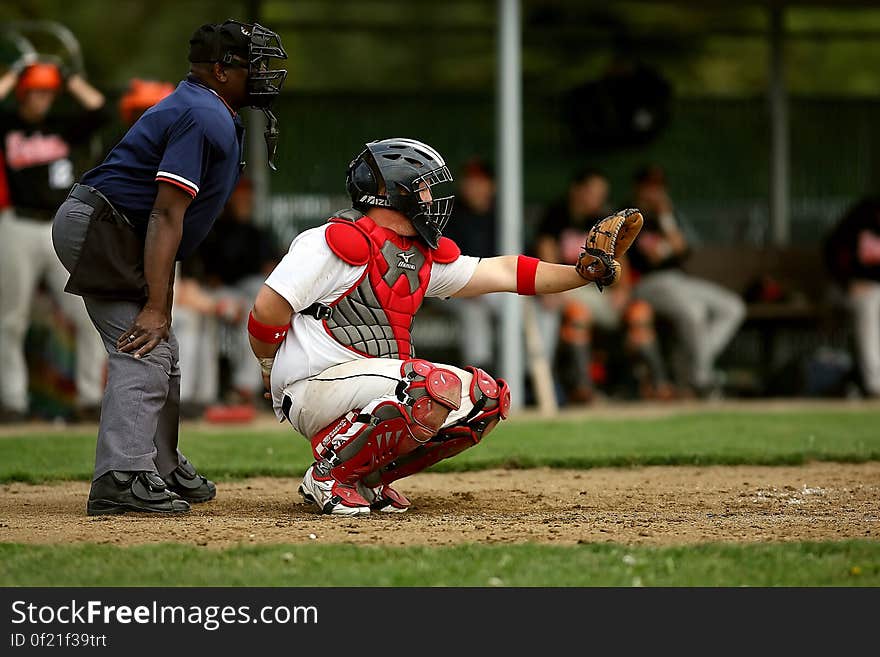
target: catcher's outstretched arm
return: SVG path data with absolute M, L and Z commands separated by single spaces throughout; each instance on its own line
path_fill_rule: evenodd
M 550 263 L 523 256 L 499 256 L 481 259 L 468 283 L 452 296 L 457 297 L 472 297 L 495 292 L 504 292 L 542 294 L 558 293 L 586 285 L 588 282 L 578 275 L 574 266 Z M 527 287 L 533 281 L 534 290 L 522 290 L 524 279 Z

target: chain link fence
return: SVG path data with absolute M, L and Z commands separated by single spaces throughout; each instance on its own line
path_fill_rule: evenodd
M 524 112 L 525 241 L 529 240 L 544 206 L 564 193 L 569 179 L 581 167 L 592 166 L 605 170 L 611 179 L 611 204 L 616 207 L 628 204 L 632 171 L 642 164 L 653 161 L 666 167 L 673 199 L 694 243 L 760 245 L 769 244 L 770 137 L 768 104 L 765 99 L 680 99 L 675 101 L 667 128 L 648 145 L 610 150 L 591 149 L 576 142 L 558 98 L 526 98 Z M 444 153 L 454 172 L 472 154 L 494 157 L 495 111 L 493 95 L 381 96 L 372 97 L 331 95 L 311 96 L 288 95 L 281 98 L 277 108 L 282 130 L 278 172 L 270 176 L 271 192 L 267 213 L 259 220 L 270 224 L 283 244 L 301 230 L 323 222 L 330 212 L 349 205 L 343 181 L 347 164 L 367 140 L 406 135 L 431 143 Z M 794 244 L 816 244 L 835 220 L 859 197 L 877 191 L 880 130 L 876 120 L 880 99 L 792 99 L 790 111 L 791 239 Z

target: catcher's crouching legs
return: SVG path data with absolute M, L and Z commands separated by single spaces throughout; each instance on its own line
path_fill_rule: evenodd
M 300 491 L 306 501 L 317 504 L 324 513 L 351 515 L 370 512 L 370 508 L 404 512 L 410 503 L 405 497 L 378 481 L 373 484 L 358 484 L 369 474 L 377 471 L 431 439 L 439 430 L 451 412 L 460 409 L 462 394 L 462 381 L 454 372 L 420 359 L 410 359 L 401 364 L 401 380 L 394 394 L 376 399 L 360 409 L 355 409 L 336 420 L 315 435 L 311 440 L 315 462 L 305 473 Z
M 419 445 L 413 450 L 400 456 L 381 468 L 367 476 L 363 482 L 368 485 L 387 487 L 391 482 L 419 472 L 444 459 L 454 456 L 478 443 L 503 419 L 507 418 L 510 407 L 510 391 L 505 379 L 494 379 L 480 368 L 466 367 L 473 375 L 472 383 L 469 392 L 473 410 L 462 420 L 441 430 L 426 443 Z

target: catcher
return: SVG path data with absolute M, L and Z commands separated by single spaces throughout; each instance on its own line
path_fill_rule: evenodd
M 472 366 L 460 368 L 416 358 L 410 332 L 414 317 L 424 297 L 470 297 L 493 292 L 514 292 L 524 295 L 556 293 L 588 284 L 613 285 L 620 276 L 619 258 L 636 236 L 643 220 L 638 210 L 624 210 L 596 224 L 577 266 L 546 263 L 530 257 L 512 255 L 480 259 L 462 254 L 454 242 L 442 235 L 452 210 L 453 196 L 439 194 L 452 178 L 443 158 L 434 148 L 413 139 L 396 138 L 370 142 L 349 165 L 346 183 L 354 208 L 338 212 L 327 223 L 298 235 L 257 296 L 247 324 L 252 348 L 259 361 L 277 415 L 310 441 L 315 460 L 303 477 L 299 493 L 325 513 L 352 515 L 374 511 L 405 512 L 411 502 L 390 484 L 477 444 L 508 414 L 511 399 L 507 382 Z

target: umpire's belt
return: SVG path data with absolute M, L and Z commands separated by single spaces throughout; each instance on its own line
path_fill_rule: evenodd
M 302 311 L 301 314 L 309 315 L 314 317 L 319 320 L 323 320 L 330 319 L 333 314 L 333 307 L 322 304 L 316 302 L 311 305 Z
M 102 217 L 107 214 L 111 214 L 124 223 L 133 228 L 133 224 L 125 215 L 118 211 L 104 195 L 98 190 L 92 187 L 76 183 L 75 182 L 67 197 L 76 199 L 94 208 L 96 218 Z

